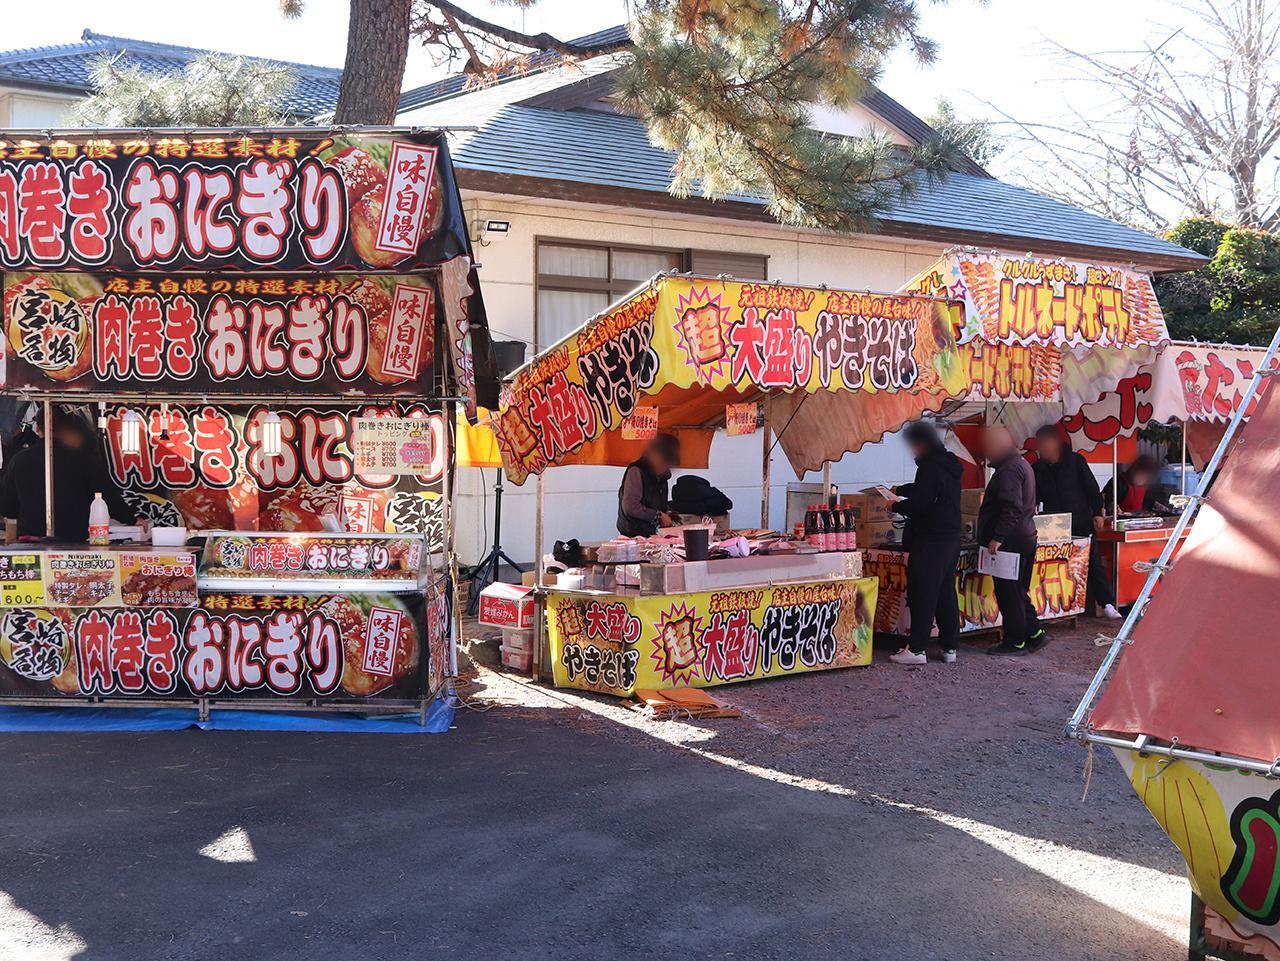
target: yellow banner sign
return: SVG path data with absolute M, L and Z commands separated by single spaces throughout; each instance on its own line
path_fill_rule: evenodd
M 726 403 L 767 392 L 959 393 L 968 383 L 953 340 L 961 306 L 925 297 L 667 277 L 588 323 L 571 339 L 547 351 L 517 373 L 502 402 L 495 428 L 509 475 L 517 483 L 567 459 L 603 434 L 619 430 L 638 407 L 656 406 L 660 431 L 721 424 Z
M 555 685 L 628 696 L 638 688 L 706 687 L 759 678 L 870 664 L 878 584 L 874 578 L 857 579 L 665 596 L 574 595 L 552 592 L 548 600 L 548 621 Z

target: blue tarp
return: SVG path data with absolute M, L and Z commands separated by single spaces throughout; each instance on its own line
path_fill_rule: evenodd
M 0 732 L 78 732 L 121 731 L 128 732 L 173 731 L 192 728 L 223 731 L 270 731 L 415 734 L 444 732 L 450 729 L 457 705 L 453 698 L 438 698 L 428 706 L 425 725 L 421 725 L 419 713 L 362 716 L 337 712 L 320 714 L 213 708 L 207 721 L 201 722 L 194 708 L 113 708 L 0 706 Z

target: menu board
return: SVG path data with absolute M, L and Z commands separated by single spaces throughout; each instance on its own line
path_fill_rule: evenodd
M 24 553 L 0 553 L 0 607 L 46 606 L 91 608 L 150 606 L 159 607 L 194 607 L 198 603 L 195 554 L 185 551 L 86 551 L 73 550 Z

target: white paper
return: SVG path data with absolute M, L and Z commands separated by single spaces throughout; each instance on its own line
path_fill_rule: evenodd
M 1001 551 L 993 553 L 985 547 L 980 547 L 979 551 L 978 568 L 979 572 L 1004 580 L 1017 580 L 1019 573 L 1020 557 L 1017 553 Z

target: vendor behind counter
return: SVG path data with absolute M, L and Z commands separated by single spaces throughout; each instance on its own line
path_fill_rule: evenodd
M 94 431 L 82 418 L 66 412 L 56 410 L 53 420 L 54 509 L 55 539 L 60 542 L 83 543 L 88 541 L 88 515 L 95 493 L 101 493 L 113 519 L 134 524 L 138 519 L 135 509 L 129 506 L 109 474 Z M 6 465 L 0 483 L 0 515 L 16 518 L 18 538 L 35 539 L 46 537 L 45 482 L 45 459 L 43 445 L 35 444 L 17 450 Z
M 620 534 L 630 537 L 653 536 L 661 526 L 672 526 L 676 522 L 670 512 L 669 486 L 672 469 L 680 465 L 680 447 L 678 439 L 674 435 L 661 433 L 654 437 L 640 458 L 627 467 L 618 493 L 619 503 L 617 529 Z

